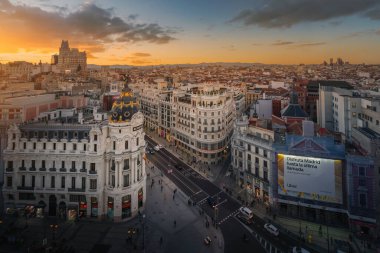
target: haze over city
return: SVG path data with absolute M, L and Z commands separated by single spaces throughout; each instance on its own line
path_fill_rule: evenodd
M 273 0 L 237 1 L 216 0 L 206 1 L 133 0 L 123 1 L 58 1 L 0 0 L 0 59 L 2 63 L 11 61 L 22 60 L 33 62 L 50 62 L 50 58 L 63 39 L 69 40 L 71 45 L 87 52 L 88 63 L 101 65 L 118 64 L 141 65 L 176 64 L 211 62 L 238 62 L 276 64 L 318 64 L 332 57 L 341 57 L 352 63 L 378 64 L 380 57 L 380 2 L 376 0 L 320 0 L 310 1 L 306 0 L 294 1 L 290 0 L 278 1 Z

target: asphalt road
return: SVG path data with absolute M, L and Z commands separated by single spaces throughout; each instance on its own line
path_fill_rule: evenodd
M 288 252 L 294 246 L 301 243 L 288 236 L 285 231 L 281 231 L 279 236 L 275 237 L 267 232 L 264 228 L 265 221 L 254 215 L 254 222 L 248 226 L 241 223 L 235 216 L 242 205 L 233 198 L 227 194 L 188 165 L 165 149 L 163 148 L 153 154 L 147 154 L 147 158 L 183 191 L 194 202 L 210 217 L 215 220 L 218 225 L 221 229 L 224 237 L 225 245 L 225 252 L 252 252 L 253 248 L 257 252 L 265 252 L 265 250 L 251 234 L 252 231 L 258 234 L 277 248 L 283 252 Z M 217 200 L 217 211 L 208 204 L 207 199 L 210 195 Z M 149 147 L 152 148 L 158 144 L 148 136 L 145 137 Z M 243 241 L 243 234 L 247 234 L 250 239 L 246 242 Z

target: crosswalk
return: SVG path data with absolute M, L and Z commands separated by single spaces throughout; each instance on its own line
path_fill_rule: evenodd
M 237 210 L 233 212 L 224 218 L 219 221 L 218 224 L 219 225 L 220 225 L 227 220 L 232 217 L 235 217 L 239 212 L 239 210 Z

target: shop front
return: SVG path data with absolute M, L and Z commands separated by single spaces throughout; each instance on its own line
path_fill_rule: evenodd
M 43 218 L 44 216 L 46 204 L 44 201 L 39 201 L 38 205 L 35 207 L 36 211 L 35 216 L 38 218 Z
M 77 219 L 78 213 L 78 206 L 76 205 L 69 205 L 67 211 L 67 219 L 70 221 L 75 221 Z
M 91 217 L 98 217 L 98 202 L 96 197 L 91 197 Z
M 113 219 L 114 217 L 114 198 L 112 197 L 108 197 L 107 206 L 107 216 L 109 219 Z
M 140 188 L 139 192 L 138 190 L 138 208 L 141 208 L 143 205 L 143 188 Z
M 82 218 L 87 217 L 87 202 L 85 202 L 81 201 L 80 203 L 79 201 L 79 218 Z
M 124 219 L 130 217 L 131 217 L 131 195 L 127 195 L 127 196 L 122 197 L 122 219 Z

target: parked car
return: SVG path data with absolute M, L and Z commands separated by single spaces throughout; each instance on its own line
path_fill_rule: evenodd
M 212 241 L 210 237 L 208 235 L 205 239 L 204 237 L 204 241 L 205 245 L 209 246 L 210 245 Z
M 275 236 L 279 236 L 279 229 L 277 228 L 273 225 L 269 223 L 266 223 L 264 226 L 265 229 L 270 233 Z
M 311 253 L 309 251 L 303 248 L 297 246 L 292 248 L 292 253 Z

